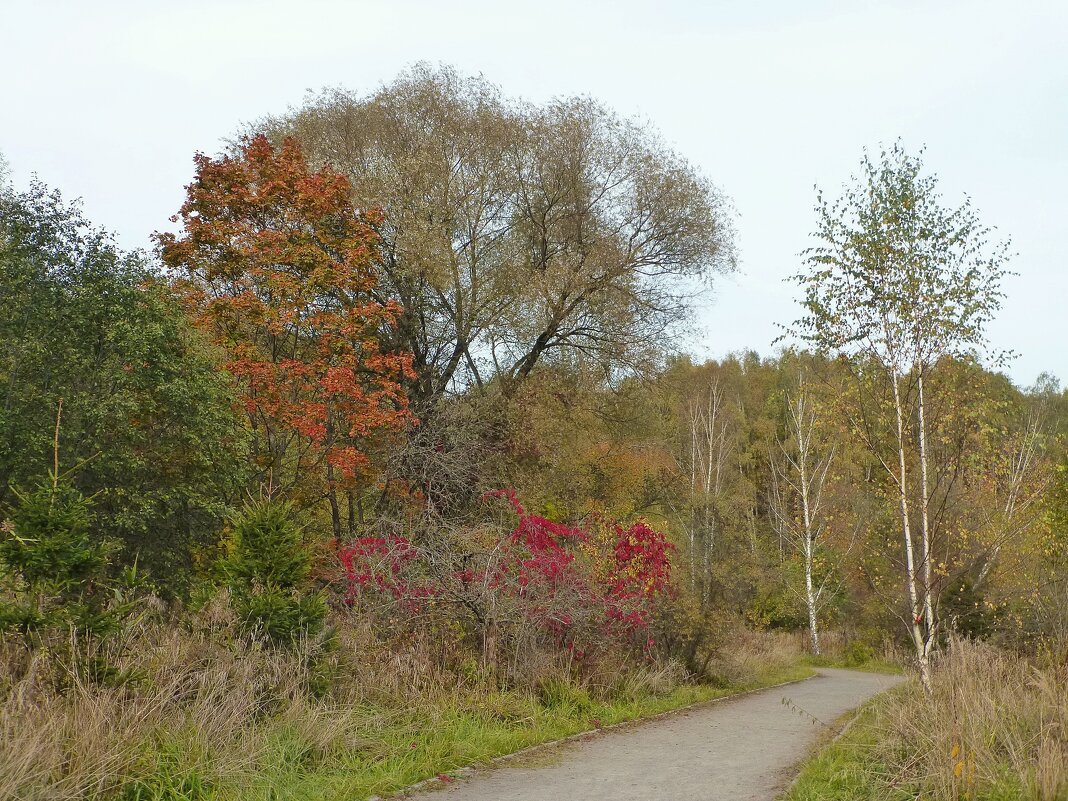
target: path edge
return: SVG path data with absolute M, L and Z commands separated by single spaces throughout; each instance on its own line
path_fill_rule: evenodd
M 648 716 L 644 716 L 597 728 L 588 729 L 562 738 L 533 745 L 483 761 L 451 770 L 444 779 L 434 776 L 404 787 L 387 796 L 373 795 L 365 801 L 386 801 L 390 798 L 403 798 L 421 790 L 444 785 L 458 778 L 466 777 L 481 769 L 499 765 L 511 760 L 543 750 L 577 741 L 594 739 L 608 732 L 627 727 L 634 727 L 664 719 L 695 709 L 743 697 L 752 694 L 808 681 L 819 676 L 818 668 L 813 668 L 813 674 L 805 677 L 762 687 L 758 687 L 715 698 L 695 702 Z
M 901 684 L 880 691 L 859 706 L 844 714 L 839 720 L 845 717 L 849 717 L 827 741 L 817 744 L 813 750 L 790 768 L 794 775 L 790 782 L 782 789 L 776 797 L 777 801 L 784 799 L 794 788 L 800 780 L 805 766 L 825 750 L 829 748 L 845 736 L 866 710 L 878 697 L 899 687 Z M 909 675 L 905 673 L 905 682 L 909 679 Z M 895 675 L 886 673 L 881 675 Z

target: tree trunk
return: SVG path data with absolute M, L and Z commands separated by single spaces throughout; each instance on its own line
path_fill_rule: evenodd
M 333 535 L 335 542 L 341 542 L 342 534 L 340 508 L 338 500 L 336 487 L 333 485 L 331 477 L 328 474 L 328 479 L 331 483 L 328 492 L 328 497 L 331 510 L 331 518 Z
M 346 490 L 346 503 L 347 519 L 348 535 L 350 539 L 354 539 L 356 535 L 356 505 L 355 494 L 352 488 Z
M 691 474 L 690 507 L 689 553 L 690 581 L 691 591 L 696 592 L 697 587 L 696 564 L 696 531 L 697 527 L 696 510 L 698 458 L 699 453 L 698 440 L 698 419 L 695 405 L 691 404 L 690 416 L 691 430 Z
M 334 475 L 333 466 L 328 463 L 326 469 L 328 489 L 328 499 L 331 511 L 331 518 L 334 541 L 338 544 L 341 540 L 342 533 L 341 526 L 341 518 L 336 485 L 334 481 Z
M 929 652 L 935 640 L 934 635 L 936 622 L 933 601 L 932 562 L 932 548 L 929 515 L 930 496 L 928 478 L 928 461 L 926 436 L 924 392 L 924 367 L 921 363 L 918 372 L 918 405 L 919 449 L 921 476 L 921 510 L 922 564 L 924 585 L 923 590 L 923 609 L 925 629 L 925 650 Z
M 807 605 L 811 640 L 813 653 L 818 656 L 821 652 L 820 648 L 817 621 L 816 599 L 813 588 L 812 569 L 812 542 L 809 538 L 805 552 L 806 601 Z
M 921 624 L 923 620 L 922 606 L 919 598 L 907 493 L 906 444 L 904 428 L 904 414 L 897 374 L 895 370 L 891 376 L 896 418 L 897 443 L 899 466 L 899 475 L 895 477 L 898 488 L 899 504 L 905 551 L 906 571 L 906 585 L 911 614 L 910 631 L 916 652 L 918 665 L 922 683 L 927 694 L 931 693 L 930 671 L 925 637 Z
M 797 464 L 799 475 L 799 486 L 801 494 L 803 519 L 803 548 L 806 588 L 806 601 L 813 652 L 816 656 L 820 654 L 817 623 L 816 599 L 813 588 L 813 558 L 815 531 L 811 512 L 808 469 L 809 452 L 811 447 L 811 429 L 807 442 L 805 437 L 804 398 L 802 389 L 799 393 L 797 414 L 795 424 L 798 448 Z

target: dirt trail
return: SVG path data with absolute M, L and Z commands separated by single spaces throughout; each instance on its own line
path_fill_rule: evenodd
M 606 731 L 598 736 L 521 756 L 495 768 L 479 770 L 450 784 L 410 796 L 421 801 L 599 801 L 658 800 L 729 801 L 773 801 L 791 779 L 797 763 L 806 756 L 823 729 L 813 718 L 829 723 L 877 693 L 901 681 L 901 677 L 836 669 L 819 669 L 819 675 L 803 681 L 710 704 L 647 723 Z

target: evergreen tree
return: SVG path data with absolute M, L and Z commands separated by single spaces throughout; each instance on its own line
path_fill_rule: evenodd
M 226 557 L 222 566 L 235 608 L 248 632 L 277 643 L 293 642 L 302 635 L 310 635 L 321 631 L 325 614 L 325 603 L 321 595 L 313 591 L 310 584 L 311 558 L 304 545 L 300 527 L 295 524 L 293 507 L 288 502 L 265 498 L 250 502 L 231 521 Z

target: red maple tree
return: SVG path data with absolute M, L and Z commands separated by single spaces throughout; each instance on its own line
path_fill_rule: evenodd
M 401 381 L 411 374 L 411 354 L 385 351 L 381 339 L 402 310 L 394 303 L 374 299 L 380 239 L 371 226 L 382 221 L 379 210 L 359 211 L 352 206 L 347 178 L 328 169 L 310 170 L 295 140 L 286 139 L 277 151 L 263 135 L 248 140 L 237 155 L 217 158 L 196 154 L 196 178 L 187 188 L 187 199 L 171 221 L 183 223 L 181 234 L 156 234 L 161 258 L 178 275 L 175 282 L 195 320 L 228 354 L 227 369 L 239 381 L 244 408 L 250 419 L 257 463 L 273 484 L 297 495 L 325 492 L 332 502 L 336 535 L 340 533 L 336 488 L 366 474 L 372 442 L 413 422 Z M 316 485 L 307 478 L 317 475 L 326 480 Z

